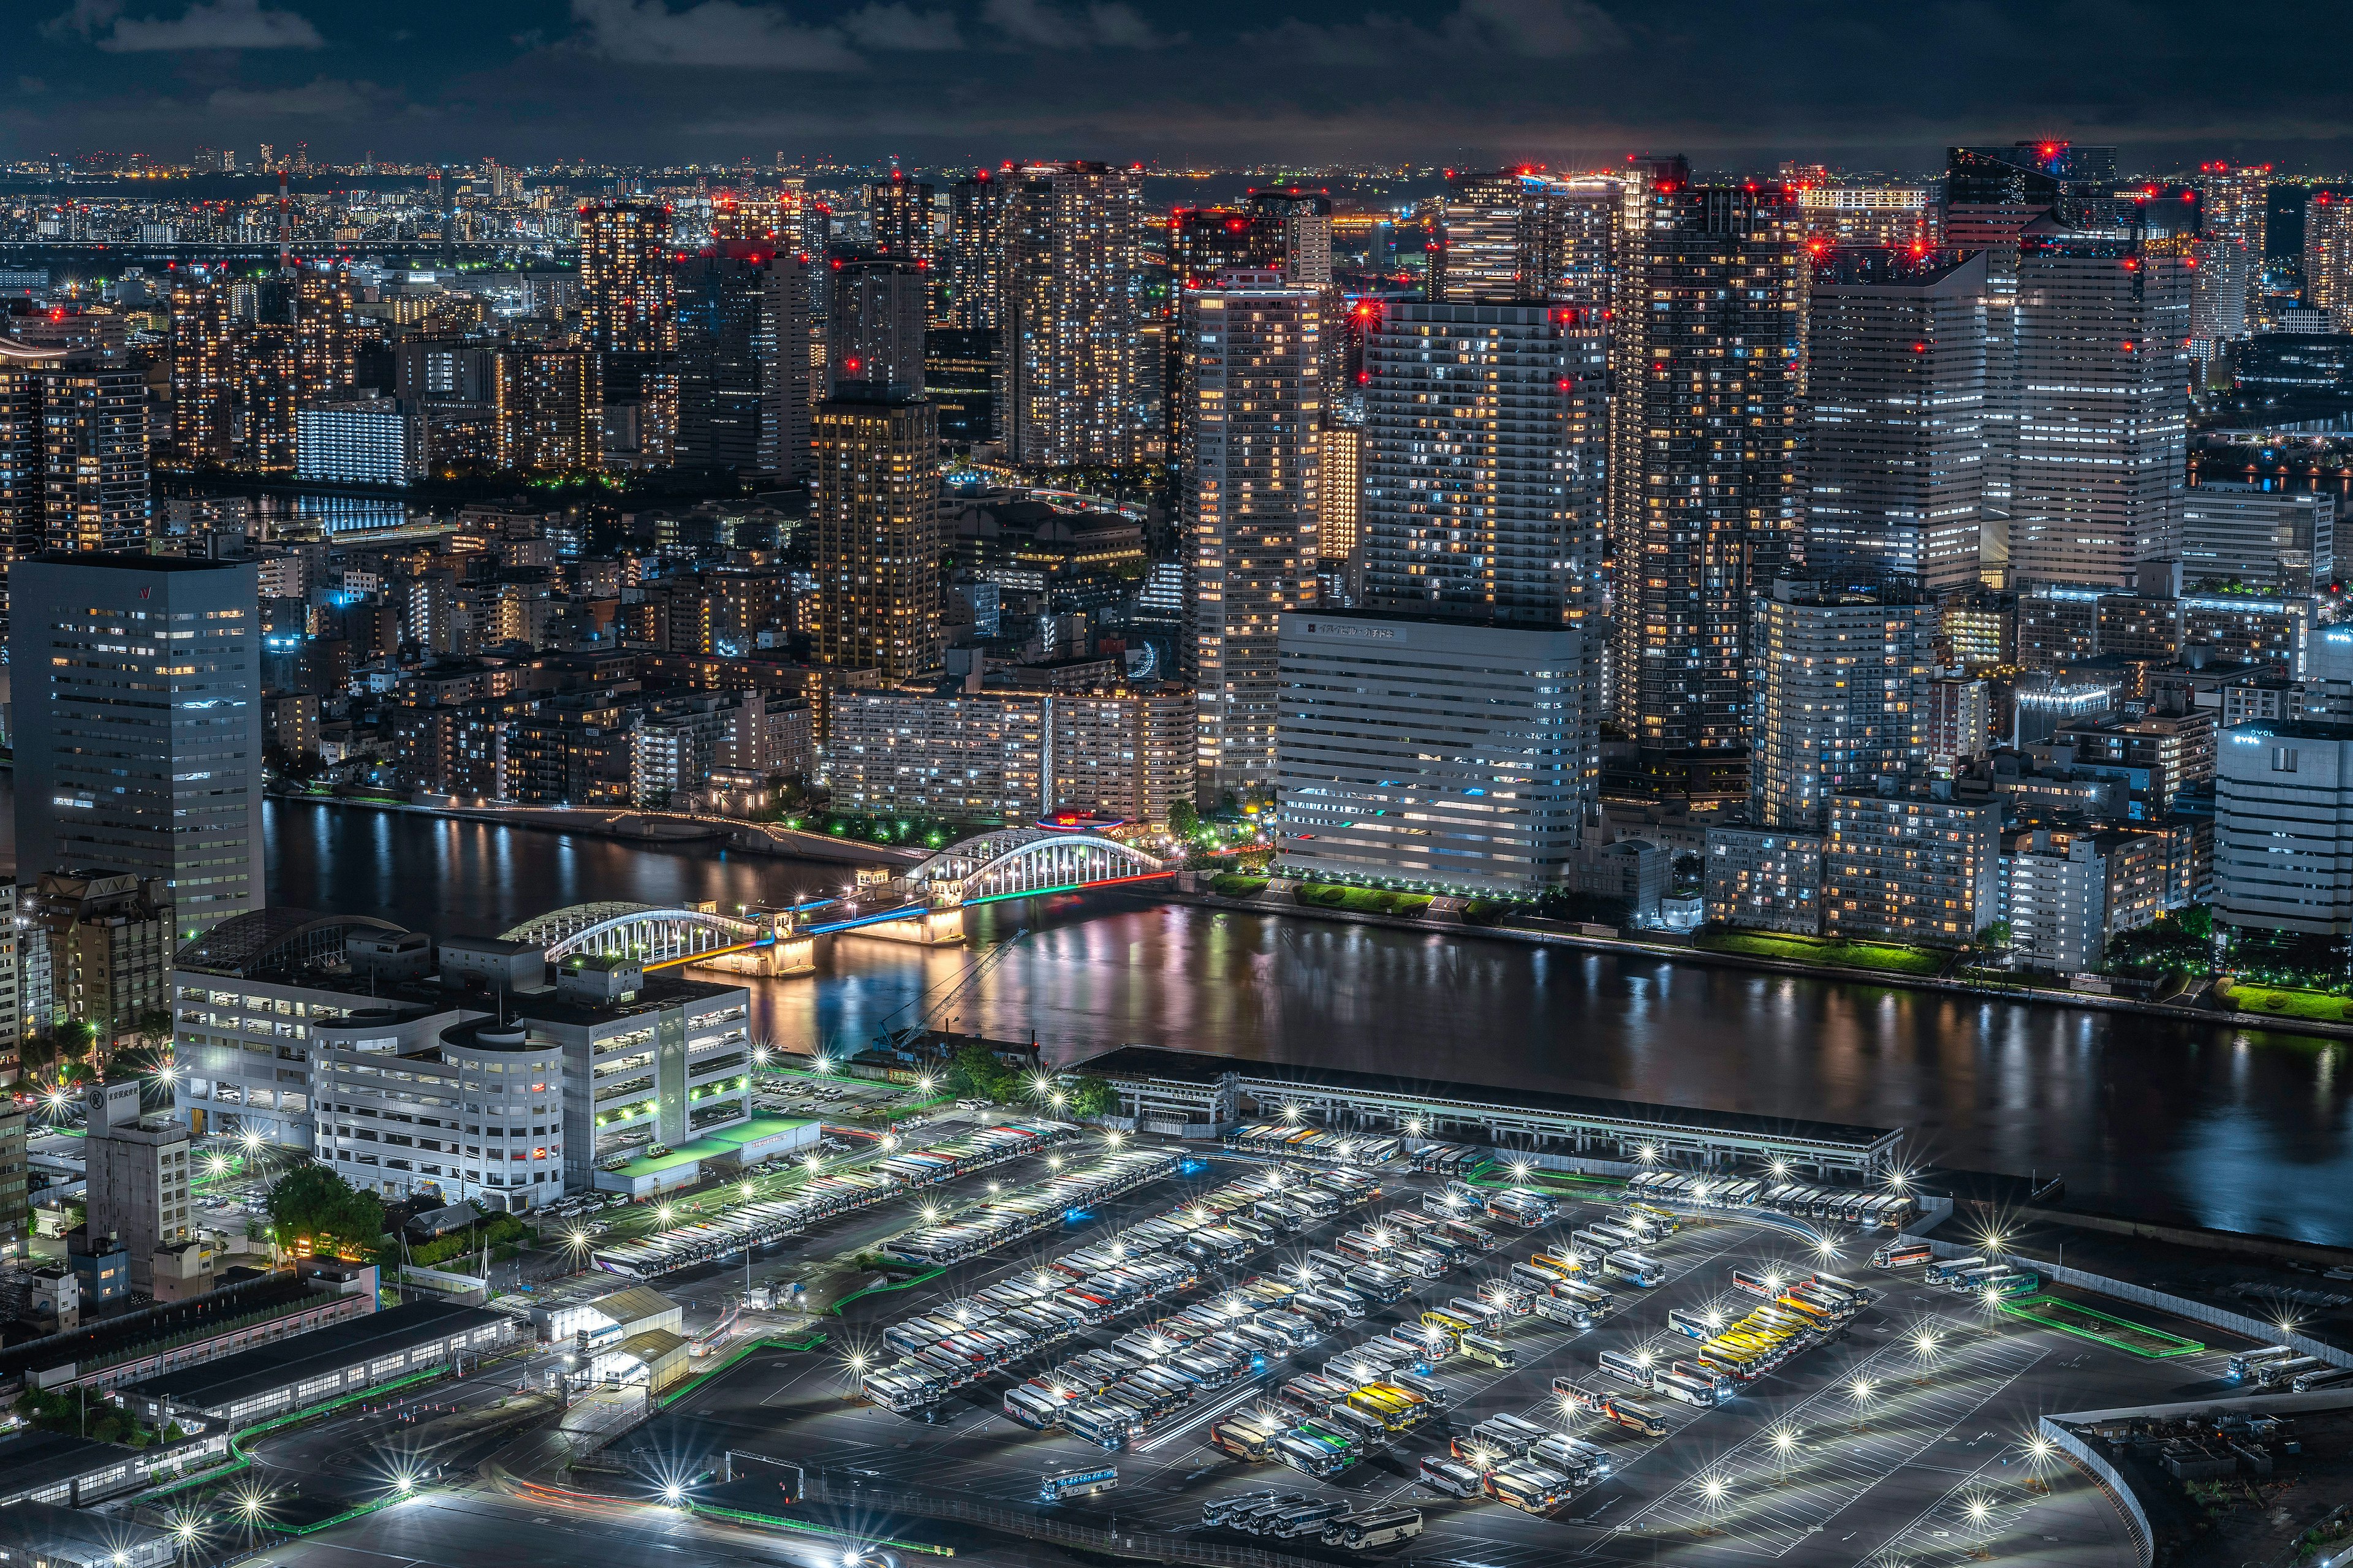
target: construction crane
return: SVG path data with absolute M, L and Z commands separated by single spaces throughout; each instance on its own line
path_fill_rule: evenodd
M 972 988 L 1008 956 L 1029 933 L 1029 927 L 1018 928 L 1012 937 L 989 951 L 956 977 L 907 1003 L 879 1021 L 875 1044 L 887 1052 L 903 1050 L 930 1033 L 947 1007 Z M 891 1020 L 916 1007 L 923 1009 L 912 1024 L 901 1029 L 891 1028 Z

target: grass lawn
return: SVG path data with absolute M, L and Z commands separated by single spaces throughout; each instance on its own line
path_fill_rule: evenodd
M 2330 1021 L 2353 1020 L 2353 1001 L 2341 994 L 2294 988 L 2267 986 L 2235 981 L 2220 984 L 2217 990 L 2232 1006 L 2245 1013 Z
M 1264 877 L 1253 877 L 1225 873 L 1212 878 L 1209 882 L 1210 890 L 1220 896 L 1238 898 L 1250 897 L 1264 890 L 1269 879 Z
M 2067 1333 L 2155 1360 L 2198 1353 L 2207 1348 L 2201 1343 L 2069 1301 L 2039 1295 L 2000 1302 L 2000 1310 L 2007 1314 L 2041 1323 Z
M 1941 952 L 1893 944 L 1811 938 L 1789 934 L 1736 931 L 1704 933 L 1696 940 L 1702 949 L 1804 963 L 1932 976 L 1940 971 L 1947 956 Z
M 1432 900 L 1429 895 L 1399 893 L 1383 889 L 1338 885 L 1319 884 L 1303 886 L 1296 890 L 1297 902 L 1308 906 L 1345 910 L 1356 912 L 1412 916 L 1425 911 Z

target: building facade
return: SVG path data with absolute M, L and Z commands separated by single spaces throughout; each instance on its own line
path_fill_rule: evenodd
M 1915 591 L 1892 584 L 1875 590 L 1842 588 L 1833 582 L 1783 578 L 1756 604 L 1756 715 L 1750 771 L 1752 823 L 1782 831 L 1820 831 L 1830 797 L 1836 791 L 1874 788 L 1873 780 L 1915 772 L 1925 759 L 1927 690 L 1936 610 Z
M 2341 936 L 2353 931 L 2353 724 L 2308 721 L 2245 725 L 2224 732 L 2218 752 L 2215 798 L 2216 919 L 2246 930 Z
M 928 402 L 871 394 L 871 384 L 844 384 L 850 395 L 826 400 L 816 414 L 817 481 L 813 500 L 819 609 L 816 651 L 821 664 L 878 670 L 886 683 L 935 677 L 943 666 L 940 496 L 936 412 Z
M 168 891 L 180 936 L 187 938 L 265 900 L 261 875 L 262 720 L 258 575 L 253 563 L 100 553 L 75 556 L 48 554 L 14 567 L 9 653 L 16 676 L 16 839 L 20 881 L 47 870 L 114 872 L 160 882 Z
M 1827 812 L 1822 891 L 1823 935 L 1883 938 L 1945 946 L 1961 946 L 1998 917 L 2000 807 L 1995 803 L 1957 800 L 1944 784 L 1904 784 L 1888 778 L 1875 791 L 1832 793 Z
M 1526 895 L 1560 882 L 1579 845 L 1595 799 L 1579 758 L 1577 691 L 1586 656 L 1583 634 L 1565 626 L 1513 628 L 1377 614 L 1311 611 L 1284 616 L 1278 649 L 1282 679 L 1278 735 L 1278 867 L 1286 875 Z

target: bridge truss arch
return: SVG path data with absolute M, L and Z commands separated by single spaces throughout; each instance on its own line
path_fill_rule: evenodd
M 528 942 L 543 948 L 551 963 L 577 954 L 626 958 L 650 963 L 676 961 L 741 945 L 760 936 L 763 928 L 754 921 L 702 910 L 622 901 L 599 901 L 569 906 L 533 918 L 502 933 L 501 940 Z
M 1129 845 L 1101 835 L 1034 828 L 1008 828 L 974 837 L 941 850 L 906 873 L 907 883 L 928 892 L 935 905 L 963 904 L 991 899 L 1081 888 L 1162 874 L 1169 869 L 1161 860 Z

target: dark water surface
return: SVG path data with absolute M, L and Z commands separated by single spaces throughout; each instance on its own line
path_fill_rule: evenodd
M 1304 921 L 1249 916 L 1103 896 L 1000 904 L 974 912 L 971 950 L 926 950 L 844 937 L 815 978 L 753 983 L 764 1031 L 785 1046 L 854 1047 L 940 1001 L 935 1023 L 1015 1039 L 1035 1036 L 1060 1059 L 1132 1041 L 1280 1060 L 1906 1128 L 1915 1160 L 2021 1174 L 2063 1173 L 2074 1201 L 2110 1211 L 2353 1245 L 2353 1065 L 2347 1043 L 2034 1005 L 2009 1004 Z M 846 881 L 843 867 L 681 850 L 304 803 L 272 803 L 267 815 L 272 902 L 376 915 L 438 933 L 492 934 L 549 909 L 586 900 L 768 902 Z M 1018 945 L 974 986 L 955 990 L 968 965 L 1026 927 Z

